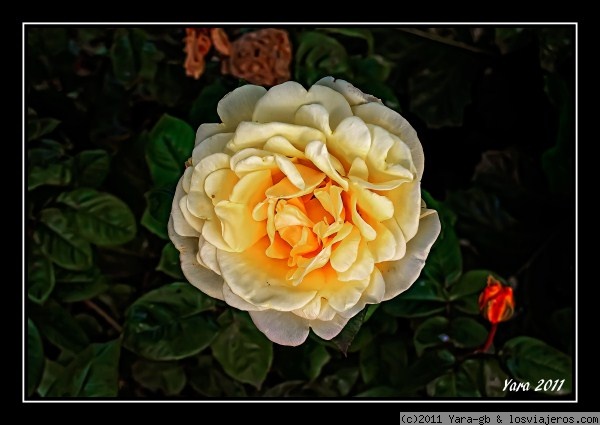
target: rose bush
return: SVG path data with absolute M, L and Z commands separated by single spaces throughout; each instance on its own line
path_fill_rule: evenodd
M 392 298 L 409 288 L 419 275 L 431 247 L 441 230 L 437 212 L 427 208 L 421 198 L 420 183 L 424 166 L 423 150 L 415 131 L 402 116 L 345 81 L 326 77 L 307 90 L 296 82 L 287 82 L 267 90 L 259 86 L 247 85 L 234 90 L 219 102 L 217 111 L 223 123 L 204 124 L 199 127 L 191 160 L 177 186 L 169 222 L 169 236 L 180 253 L 181 267 L 188 280 L 203 292 L 236 308 L 248 311 L 256 326 L 271 340 L 282 345 L 298 345 L 305 341 L 311 328 L 321 338 L 330 339 L 336 336 L 350 319 L 368 304 L 375 304 Z

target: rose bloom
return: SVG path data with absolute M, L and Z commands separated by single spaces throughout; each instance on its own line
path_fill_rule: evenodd
M 247 311 L 258 328 L 272 341 L 284 345 L 297 346 L 306 340 L 310 328 L 323 339 L 335 338 L 350 319 L 367 305 L 391 299 L 409 288 L 419 275 L 431 247 L 441 230 L 437 212 L 426 207 L 420 196 L 420 183 L 424 166 L 423 150 L 415 131 L 402 116 L 345 81 L 326 77 L 317 82 L 308 91 L 296 82 L 286 82 L 267 90 L 260 86 L 246 85 L 231 92 L 219 102 L 217 110 L 223 123 L 200 125 L 190 164 L 177 185 L 169 222 L 169 236 L 180 253 L 182 271 L 188 280 L 203 292 L 236 308 Z

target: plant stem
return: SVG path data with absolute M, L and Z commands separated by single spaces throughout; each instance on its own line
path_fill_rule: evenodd
M 114 328 L 117 332 L 122 333 L 123 330 L 121 326 L 110 316 L 103 309 L 93 302 L 89 300 L 84 300 L 83 303 L 88 307 L 93 310 L 99 315 L 110 325 Z
M 408 33 L 437 42 L 459 48 L 471 51 L 472 52 L 489 55 L 494 55 L 493 52 L 476 47 L 463 42 L 454 40 L 421 30 L 414 28 L 396 28 L 400 31 Z
M 495 324 L 492 324 L 487 338 L 483 346 L 480 350 L 476 350 L 479 352 L 487 352 L 490 347 L 492 344 L 494 339 L 498 324 L 494 323 Z

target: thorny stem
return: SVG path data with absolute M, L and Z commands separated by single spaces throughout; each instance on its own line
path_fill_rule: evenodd
M 110 325 L 114 328 L 117 332 L 122 333 L 123 330 L 121 326 L 110 316 L 103 309 L 93 302 L 89 300 L 84 300 L 83 303 L 89 308 L 95 311 L 99 315 Z

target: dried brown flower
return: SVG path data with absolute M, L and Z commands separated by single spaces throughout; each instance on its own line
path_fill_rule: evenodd
M 187 54 L 184 66 L 187 75 L 199 79 L 203 73 L 205 68 L 205 56 L 210 49 L 212 44 L 208 34 L 208 29 L 186 28 L 185 46 L 184 50 Z
M 229 56 L 231 51 L 231 44 L 225 31 L 221 28 L 212 28 L 210 31 L 210 35 L 215 48 L 219 53 L 225 56 Z
M 290 79 L 290 66 L 292 55 L 291 46 L 287 32 L 283 30 L 268 28 L 244 34 L 232 43 L 230 48 L 231 54 L 228 58 L 223 60 L 221 70 L 223 74 L 230 74 L 254 84 L 270 86 L 282 83 Z

